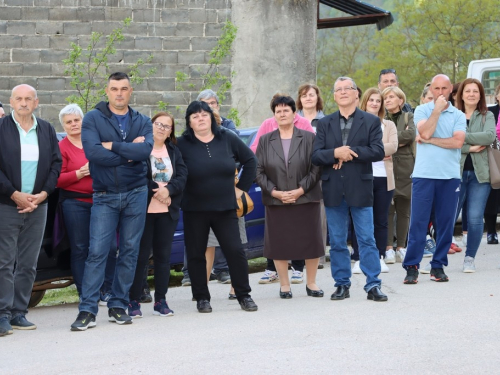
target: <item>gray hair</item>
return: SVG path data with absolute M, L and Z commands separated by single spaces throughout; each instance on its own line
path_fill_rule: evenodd
M 214 91 L 210 89 L 206 89 L 206 90 L 201 91 L 197 97 L 196 101 L 204 100 L 208 100 L 211 98 L 215 98 L 217 102 L 218 103 L 219 103 L 219 99 L 217 95 Z
M 349 80 L 352 82 L 352 87 L 357 90 L 357 86 L 352 78 L 346 76 L 342 76 L 342 77 L 337 78 L 334 84 L 333 88 L 335 91 L 335 87 L 338 82 Z
M 59 114 L 59 120 L 62 126 L 63 124 L 63 120 L 64 116 L 69 115 L 79 115 L 83 120 L 84 115 L 82 109 L 76 104 L 69 104 L 62 109 Z

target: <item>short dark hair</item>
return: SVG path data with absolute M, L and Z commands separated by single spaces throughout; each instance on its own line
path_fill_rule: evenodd
M 194 132 L 190 124 L 190 116 L 195 113 L 206 112 L 210 113 L 211 121 L 211 130 L 215 137 L 219 137 L 220 132 L 212 110 L 206 102 L 200 101 L 195 100 L 189 104 L 186 110 L 185 120 L 186 122 L 186 128 L 184 132 L 183 131 L 183 136 L 192 141 L 193 141 L 195 137 Z
M 396 71 L 397 70 L 390 68 L 392 69 L 382 69 L 379 74 L 379 78 L 378 82 L 380 82 L 381 78 L 381 76 L 387 74 L 391 74 L 391 73 L 395 75 L 396 77 L 396 81 L 398 81 L 399 83 L 398 77 Z
M 175 135 L 175 122 L 174 118 L 170 113 L 161 111 L 161 112 L 156 113 L 151 120 L 153 124 L 157 118 L 164 116 L 170 118 L 172 123 L 172 127 L 170 136 L 164 141 L 166 145 L 169 141 L 170 142 L 175 145 L 177 142 Z
M 486 115 L 488 111 L 488 107 L 487 107 L 484 88 L 480 81 L 474 78 L 466 78 L 460 85 L 457 91 L 456 102 L 456 108 L 460 110 L 465 113 L 465 106 L 464 101 L 462 97 L 465 86 L 469 84 L 477 84 L 480 94 L 480 98 L 476 108 L 482 115 Z
M 271 101 L 270 106 L 273 113 L 275 113 L 275 108 L 280 105 L 289 106 L 292 110 L 295 114 L 296 110 L 296 105 L 294 100 L 290 96 L 278 93 L 274 95 Z
M 116 73 L 112 73 L 108 78 L 108 82 L 112 80 L 117 80 L 117 81 L 121 80 L 126 79 L 130 82 L 130 78 L 129 77 L 126 73 L 120 72 L 114 72 Z

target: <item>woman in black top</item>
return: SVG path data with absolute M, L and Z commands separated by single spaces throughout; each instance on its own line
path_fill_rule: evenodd
M 193 296 L 197 301 L 198 312 L 207 313 L 212 311 L 206 276 L 206 261 L 205 254 L 209 231 L 212 227 L 227 261 L 231 280 L 238 300 L 243 310 L 256 312 L 257 306 L 249 295 L 248 265 L 239 234 L 236 199 L 245 191 L 249 191 L 256 174 L 256 160 L 252 151 L 232 132 L 218 127 L 211 109 L 206 102 L 194 101 L 188 107 L 186 113 L 186 130 L 177 142 L 188 170 L 188 177 L 181 205 L 183 212 L 185 243 Z M 236 188 L 234 177 L 237 161 L 244 167 Z

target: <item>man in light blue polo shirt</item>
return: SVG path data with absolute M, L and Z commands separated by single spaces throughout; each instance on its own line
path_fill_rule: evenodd
M 433 209 L 435 221 L 439 228 L 437 233 L 436 250 L 432 260 L 430 275 L 432 281 L 445 282 L 449 279 L 442 268 L 448 264 L 447 255 L 453 235 L 453 230 L 459 193 L 460 177 L 460 164 L 461 148 L 465 139 L 466 125 L 466 119 L 464 113 L 455 108 L 447 99 L 452 91 L 452 84 L 447 76 L 440 74 L 433 78 L 430 89 L 434 97 L 434 101 L 417 107 L 414 116 L 414 121 L 417 126 L 417 153 L 412 179 L 413 180 L 410 225 L 407 252 L 402 266 L 408 271 L 404 284 L 416 284 L 418 280 L 418 268 L 423 256 L 428 225 Z

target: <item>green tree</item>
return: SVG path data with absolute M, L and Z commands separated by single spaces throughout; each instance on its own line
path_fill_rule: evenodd
M 401 87 L 407 95 L 407 100 L 414 105 L 418 103 L 421 92 L 425 84 L 435 75 L 439 73 L 447 74 L 453 82 L 458 82 L 466 78 L 468 65 L 471 60 L 488 58 L 500 56 L 500 8 L 497 0 L 448 0 L 441 2 L 433 0 L 395 0 L 394 14 L 397 20 L 394 24 L 373 36 L 373 42 L 370 47 L 373 57 L 362 66 L 353 76 L 360 87 L 367 88 L 376 84 L 380 70 L 386 68 L 396 68 Z
M 75 103 L 79 105 L 85 113 L 94 107 L 97 103 L 105 98 L 105 88 L 109 71 L 108 58 L 116 53 L 116 44 L 124 40 L 123 29 L 131 24 L 131 18 L 126 18 L 123 22 L 123 26 L 115 29 L 105 38 L 104 46 L 100 48 L 103 33 L 94 32 L 91 34 L 90 41 L 85 49 L 75 43 L 71 43 L 71 47 L 68 58 L 63 60 L 63 62 L 67 68 L 65 73 L 71 77 L 71 86 L 78 92 L 67 97 L 66 100 L 70 103 Z M 127 71 L 132 83 L 141 83 L 144 79 L 140 71 L 140 67 L 146 63 L 152 61 L 153 55 L 150 55 L 146 60 L 140 59 L 135 63 L 126 67 L 123 71 Z M 147 71 L 144 75 L 146 77 L 155 72 L 154 68 Z

